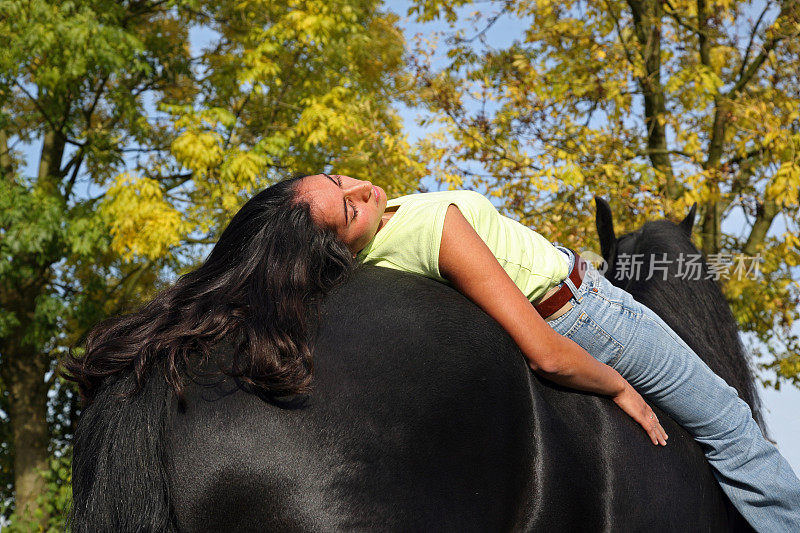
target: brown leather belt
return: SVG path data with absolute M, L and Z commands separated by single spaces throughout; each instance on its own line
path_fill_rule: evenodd
M 554 314 L 566 304 L 573 296 L 569 286 L 564 282 L 560 288 L 552 295 L 534 306 L 541 316 L 545 319 Z M 586 270 L 588 265 L 576 252 L 572 251 L 575 259 L 573 267 L 568 277 L 572 281 L 577 289 L 581 286 Z

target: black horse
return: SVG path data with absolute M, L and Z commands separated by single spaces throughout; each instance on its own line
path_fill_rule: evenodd
M 375 267 L 364 267 L 326 298 L 315 347 L 315 392 L 308 397 L 279 403 L 248 393 L 229 380 L 199 379 L 187 388 L 186 404 L 179 404 L 157 371 L 139 394 L 127 399 L 119 397 L 134 377 L 127 375 L 107 381 L 80 420 L 74 444 L 72 531 L 329 531 L 352 530 L 403 531 L 744 531 L 748 527 L 726 500 L 696 442 L 662 412 L 657 412 L 671 438 L 667 447 L 654 447 L 640 428 L 607 398 L 560 388 L 530 372 L 518 348 L 501 327 L 460 293 L 431 279 Z M 706 352 L 744 358 L 717 336 Z M 693 318 L 711 329 L 720 326 L 702 313 Z M 719 290 L 706 296 L 724 306 Z M 219 358 L 230 354 L 230 346 L 219 346 Z M 742 392 L 750 382 L 732 380 Z M 723 367 L 741 362 L 720 360 Z

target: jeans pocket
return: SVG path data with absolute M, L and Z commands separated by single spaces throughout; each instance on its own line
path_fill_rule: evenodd
M 596 305 L 589 305 L 580 313 L 575 322 L 566 332 L 564 336 L 575 342 L 597 360 L 612 367 L 616 364 L 623 352 L 624 346 L 612 333 L 612 329 L 603 321 L 604 312 L 601 307 L 598 314 Z

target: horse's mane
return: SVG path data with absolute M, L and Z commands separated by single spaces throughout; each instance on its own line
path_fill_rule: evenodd
M 639 231 L 618 238 L 613 269 L 614 275 L 608 274 L 612 282 L 628 291 L 639 301 L 652 309 L 719 375 L 730 385 L 737 389 L 741 398 L 750 406 L 755 420 L 766 434 L 765 427 L 749 357 L 741 341 L 738 325 L 718 284 L 709 274 L 709 268 L 703 256 L 691 241 L 690 236 L 694 213 L 693 209 L 685 220 L 679 225 L 666 220 L 646 222 Z M 641 274 L 638 279 L 619 279 L 621 253 L 642 254 Z M 646 279 L 654 260 L 657 266 L 665 265 L 667 272 L 666 277 L 657 269 L 650 280 Z M 691 257 L 699 266 L 695 272 L 687 271 L 686 261 Z M 668 261 L 663 262 L 664 253 Z
M 175 397 L 165 378 L 166 370 L 157 364 L 142 388 L 135 394 L 127 394 L 137 377 L 132 369 L 106 379 L 99 389 L 95 401 L 84 409 L 74 437 L 72 473 L 73 498 L 68 519 L 68 529 L 74 533 L 86 533 L 100 531 L 141 531 L 170 533 L 177 531 L 174 520 L 164 433 L 169 420 L 169 413 L 175 409 Z

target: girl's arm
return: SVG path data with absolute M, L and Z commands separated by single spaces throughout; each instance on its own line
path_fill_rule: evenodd
M 446 212 L 439 255 L 440 273 L 460 291 L 496 320 L 516 342 L 533 370 L 556 383 L 573 388 L 611 396 L 618 405 L 647 431 L 654 444 L 666 444 L 666 434 L 651 409 L 631 385 L 612 368 L 596 360 L 577 344 L 555 332 L 543 319 L 505 271 L 489 248 L 464 217 L 458 208 L 451 204 Z

